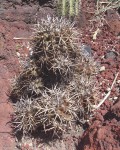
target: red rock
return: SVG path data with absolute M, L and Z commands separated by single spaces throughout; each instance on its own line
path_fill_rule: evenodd
M 116 90 L 116 88 L 114 86 L 112 89 L 112 92 L 115 92 Z
M 113 124 L 118 122 L 117 121 L 115 118 L 110 121 L 113 123 Z
M 104 118 L 103 117 L 100 113 L 96 115 L 96 119 L 102 121 L 104 121 Z
M 0 22 L 0 32 L 4 34 L 5 34 L 5 29 L 4 25 Z
M 97 54 L 98 56 L 102 56 L 104 54 L 100 51 L 98 51 Z
M 108 23 L 112 31 L 114 31 L 116 34 L 117 36 L 120 32 L 120 20 L 119 19 L 115 19 L 114 17 L 114 21 L 112 18 L 111 22 L 109 19 Z
M 106 74 L 106 78 L 112 80 L 110 79 L 114 79 L 114 76 L 112 72 L 108 71 Z
M 120 118 L 120 101 L 119 99 L 117 103 L 116 101 L 116 104 L 112 106 L 111 111 L 112 109 L 112 111 L 116 116 Z
M 101 75 L 104 79 L 106 75 L 106 72 L 104 70 L 102 73 L 101 71 Z
M 108 100 L 107 99 L 104 103 L 106 107 L 107 106 L 109 108 L 112 106 L 113 102 Z
M 84 135 L 81 140 L 80 143 L 81 149 L 84 150 L 86 145 L 87 149 L 88 150 L 88 148 L 98 150 L 102 150 L 106 149 L 110 150 L 119 149 L 119 142 L 120 134 L 119 136 L 120 130 L 119 123 L 115 118 L 110 119 L 109 116 L 105 119 L 107 120 L 102 121 L 101 123 L 97 121 L 96 123 L 97 118 L 98 119 L 100 111 L 101 112 L 103 117 L 106 113 L 107 112 L 102 112 L 102 110 L 99 110 L 99 113 L 95 115 L 96 121 L 94 118 L 92 125 L 87 129 L 89 130 L 85 131 Z M 105 106 L 107 106 L 108 113 L 111 113 L 116 114 L 117 117 L 120 117 L 120 108 L 119 103 L 120 101 L 116 102 L 112 107 L 112 102 L 108 101 L 106 101 L 105 104 Z M 82 146 L 82 142 L 85 146 L 83 148 Z M 114 115 L 112 116 L 114 117 Z M 104 105 L 103 106 L 104 108 Z M 103 122 L 103 125 L 102 123 Z
M 106 132 L 107 132 L 106 127 L 104 127 L 100 128 L 97 132 L 97 139 L 102 140 L 104 140 Z
M 109 68 L 109 64 L 104 64 L 105 68 L 108 69 Z
M 111 71 L 114 75 L 117 71 L 116 65 L 115 68 L 112 68 Z
M 101 115 L 104 116 L 107 112 L 106 108 L 105 110 L 100 110 Z
M 120 57 L 117 57 L 117 61 L 120 62 Z

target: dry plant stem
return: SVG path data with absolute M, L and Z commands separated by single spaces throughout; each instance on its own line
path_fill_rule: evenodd
M 19 37 L 20 38 L 17 37 L 12 38 L 15 40 L 31 40 L 33 38 L 29 38 Z
M 105 101 L 109 96 L 114 85 L 116 81 L 119 74 L 119 72 L 118 72 L 115 77 L 110 89 L 110 90 L 101 101 L 96 107 L 94 104 L 93 108 L 95 109 L 98 109 Z
M 105 12 L 106 11 L 110 9 L 119 8 L 120 4 L 119 5 L 119 1 L 114 2 L 110 1 L 112 2 L 102 2 L 99 0 L 97 2 L 97 9 L 95 15 L 98 15 Z M 106 4 L 106 6 L 104 7 L 101 6 L 104 4 Z

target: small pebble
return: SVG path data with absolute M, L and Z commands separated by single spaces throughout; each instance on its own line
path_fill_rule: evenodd
M 111 89 L 109 88 L 107 88 L 108 93 Z
M 111 101 L 114 99 L 110 98 L 108 99 Z
M 18 52 L 16 52 L 17 56 L 20 57 L 20 53 Z
M 102 57 L 101 55 L 101 59 L 104 59 L 105 58 L 104 54 Z
M 120 80 L 118 80 L 115 82 L 119 84 L 120 82 Z
M 106 59 L 110 59 L 115 60 L 117 55 L 118 54 L 114 51 L 110 51 L 106 53 L 105 57 Z
M 90 46 L 88 45 L 82 45 L 81 49 L 83 50 L 85 54 L 91 56 L 92 54 L 92 50 Z
M 117 97 L 112 98 L 115 100 L 116 100 L 119 98 Z
M 100 68 L 100 72 L 105 71 L 105 66 L 103 66 Z

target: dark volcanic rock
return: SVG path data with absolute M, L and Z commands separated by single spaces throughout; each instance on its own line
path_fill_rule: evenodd
M 90 46 L 88 45 L 82 45 L 82 47 L 81 48 L 86 55 L 92 56 L 92 50 Z
M 108 51 L 105 56 L 106 59 L 111 59 L 115 60 L 118 55 L 116 52 L 112 51 Z

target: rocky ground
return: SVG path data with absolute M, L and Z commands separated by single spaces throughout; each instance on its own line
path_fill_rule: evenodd
M 91 50 L 96 60 L 101 66 L 101 71 L 97 78 L 99 82 L 100 86 L 101 98 L 103 98 L 110 89 L 114 79 L 117 73 L 119 72 L 115 83 L 109 96 L 105 102 L 96 113 L 95 117 L 85 126 L 85 131 L 82 136 L 82 128 L 78 135 L 74 136 L 72 134 L 66 137 L 61 141 L 54 144 L 51 148 L 53 150 L 59 149 L 66 150 L 76 150 L 74 149 L 83 150 L 116 150 L 120 149 L 120 84 L 120 43 L 120 10 L 108 10 L 104 17 L 107 22 L 101 22 L 95 18 L 95 21 L 91 21 L 94 15 L 95 9 L 95 5 L 94 0 L 82 0 L 82 7 L 80 15 L 77 20 L 81 35 L 80 41 L 89 49 Z M 27 39 L 31 34 L 32 30 L 31 29 L 33 24 L 42 17 L 46 17 L 47 13 L 51 15 L 55 14 L 54 6 L 49 2 L 44 1 L 44 3 L 40 1 L 35 0 L 26 1 L 28 0 L 1 0 L 0 3 L 0 94 L 0 150 L 15 150 L 17 143 L 16 139 L 11 134 L 11 129 L 9 123 L 10 119 L 10 115 L 13 111 L 12 104 L 8 102 L 8 97 L 11 83 L 11 79 L 13 79 L 20 71 L 20 66 L 16 52 L 16 51 L 21 53 L 25 55 L 29 48 L 29 40 Z M 22 150 L 28 150 L 32 149 L 33 145 L 31 146 L 32 140 L 28 139 L 21 144 Z M 49 145 L 45 148 L 44 144 L 39 144 L 39 149 L 50 149 Z M 37 141 L 34 141 L 34 150 L 36 144 L 38 145 Z M 96 37 L 95 35 L 96 31 L 98 31 Z

